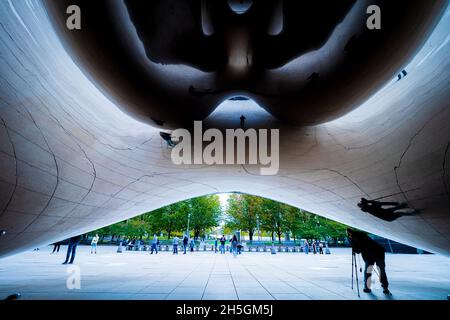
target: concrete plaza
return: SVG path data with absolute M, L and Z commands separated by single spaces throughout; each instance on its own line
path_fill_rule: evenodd
M 65 257 L 67 247 L 63 246 L 58 254 L 50 254 L 51 248 L 47 247 L 5 258 L 0 260 L 0 298 L 2 299 L 15 292 L 21 293 L 23 299 L 84 299 L 88 300 L 111 299 L 174 299 L 180 300 L 249 299 L 296 299 L 300 300 L 319 299 L 331 300 L 359 299 L 355 290 L 351 290 L 351 251 L 347 249 L 332 249 L 332 255 L 318 255 L 299 253 L 245 253 L 235 258 L 230 254 L 221 255 L 208 252 L 202 252 L 174 255 L 168 252 L 161 252 L 157 255 L 146 252 L 125 251 L 121 253 L 115 253 L 116 247 L 99 246 L 97 255 L 91 255 L 89 246 L 79 246 L 75 264 L 80 267 L 81 277 L 81 289 L 69 290 L 66 284 L 68 276 L 66 265 L 61 265 Z M 446 299 L 450 291 L 450 259 L 440 255 L 418 255 L 386 254 L 387 270 L 392 296 L 388 297 L 384 296 L 377 280 L 373 285 L 373 294 L 362 293 L 362 273 L 359 273 L 361 299 Z

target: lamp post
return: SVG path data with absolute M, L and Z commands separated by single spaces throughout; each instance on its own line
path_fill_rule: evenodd
M 258 237 L 258 241 L 262 241 L 261 240 L 260 226 L 259 215 L 257 215 L 257 216 L 257 227 Z
M 189 239 L 190 237 L 189 230 L 190 218 L 190 214 L 192 213 L 188 212 L 188 217 L 187 226 L 186 235 Z

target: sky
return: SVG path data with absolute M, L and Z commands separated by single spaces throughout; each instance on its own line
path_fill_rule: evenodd
M 229 193 L 222 193 L 218 194 L 219 197 L 221 202 L 222 208 L 225 209 L 227 204 L 227 201 L 231 194 Z

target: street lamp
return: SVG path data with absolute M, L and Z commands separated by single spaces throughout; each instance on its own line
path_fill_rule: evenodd
M 190 216 L 190 212 L 188 213 L 188 217 L 187 226 L 186 235 L 189 239 L 190 236 L 189 235 L 189 230 Z
M 257 215 L 257 216 L 257 227 L 258 237 L 258 241 L 262 241 L 261 240 L 260 226 L 259 215 Z

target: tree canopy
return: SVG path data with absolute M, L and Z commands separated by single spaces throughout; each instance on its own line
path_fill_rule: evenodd
M 223 210 L 218 194 L 194 198 L 169 205 L 127 220 L 91 232 L 98 233 L 102 239 L 106 236 L 136 239 L 150 238 L 154 234 L 163 234 L 170 238 L 175 234 L 182 235 L 189 229 L 189 235 L 195 238 L 204 237 L 220 225 L 228 233 L 240 230 L 248 234 L 251 242 L 258 229 L 280 242 L 284 233 L 295 240 L 302 239 L 341 239 L 346 237 L 346 226 L 286 204 L 260 197 L 246 194 L 231 194 L 228 199 L 226 209 Z

